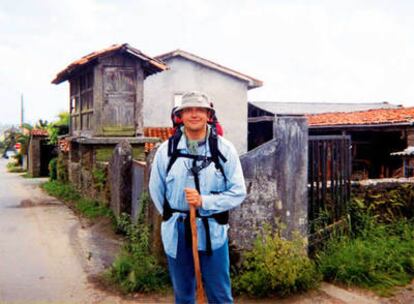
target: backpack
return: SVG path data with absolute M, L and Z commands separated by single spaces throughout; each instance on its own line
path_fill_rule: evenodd
M 181 130 L 182 122 L 181 118 L 174 113 L 175 108 L 171 112 L 171 117 L 174 129 L 173 134 L 168 140 L 168 152 L 169 160 L 166 174 L 168 174 L 177 159 L 180 157 L 188 158 L 193 160 L 191 171 L 194 177 L 194 181 L 197 190 L 200 194 L 200 189 L 199 172 L 210 165 L 211 161 L 215 164 L 215 168 L 220 171 L 224 178 L 225 183 L 227 181 L 222 164 L 228 161 L 218 148 L 218 136 L 223 135 L 223 130 L 214 113 L 207 123 L 210 127 L 210 133 L 207 140 L 210 150 L 211 156 L 194 155 L 190 154 L 182 153 L 180 149 L 177 149 L 178 144 L 183 134 Z M 229 216 L 229 212 L 226 211 L 208 216 L 201 216 L 197 209 L 196 216 L 201 218 L 206 232 L 206 246 L 208 256 L 212 254 L 211 241 L 209 227 L 208 218 L 214 218 L 219 224 L 224 225 L 228 223 Z M 173 213 L 184 213 L 188 215 L 185 220 L 186 230 L 186 238 L 187 244 L 191 245 L 191 234 L 189 216 L 188 217 L 189 211 L 179 210 L 171 208 L 169 203 L 164 195 L 163 220 L 166 221 L 171 217 Z M 196 164 L 201 161 L 200 165 Z M 212 195 L 220 193 L 212 193 Z

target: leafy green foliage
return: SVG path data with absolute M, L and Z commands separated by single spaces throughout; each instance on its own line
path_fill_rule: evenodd
M 392 287 L 407 284 L 414 276 L 414 224 L 413 220 L 414 204 L 414 184 L 384 183 L 365 187 L 361 186 L 353 187 L 353 195 L 349 210 L 350 218 L 349 226 L 351 234 L 340 233 L 332 236 L 317 254 L 318 267 L 326 280 L 372 289 L 381 295 L 389 295 L 392 291 Z
M 56 168 L 57 180 L 63 183 L 67 182 L 68 180 L 68 169 L 66 165 L 62 154 L 59 154 L 57 159 Z
M 52 158 L 49 163 L 48 166 L 49 172 L 49 176 L 50 180 L 57 180 L 57 158 Z
M 68 112 L 62 112 L 58 114 L 58 120 L 55 121 L 51 123 L 49 123 L 44 127 L 47 129 L 49 142 L 50 144 L 55 145 L 58 143 L 58 136 L 61 135 L 66 134 L 68 130 L 70 116 Z
M 107 178 L 107 175 L 104 169 L 100 168 L 94 168 L 92 173 L 94 186 L 98 191 L 103 191 L 103 190 L 105 187 L 106 182 Z
M 111 216 L 112 212 L 111 211 L 107 206 L 96 200 L 89 199 L 85 198 L 81 198 L 75 205 L 76 209 L 87 218 L 95 218 L 103 216 Z
M 58 198 L 63 200 L 67 202 L 74 202 L 79 201 L 81 197 L 79 193 L 69 184 L 67 184 L 61 183 L 57 181 L 50 181 L 43 184 L 42 187 L 47 193 Z
M 108 271 L 107 276 L 109 280 L 119 285 L 123 291 L 127 292 L 136 291 L 140 292 L 161 291 L 167 286 L 169 281 L 166 269 L 160 265 L 154 255 L 152 255 L 150 248 L 150 227 L 146 224 L 144 220 L 149 198 L 147 193 L 143 193 L 140 200 L 141 210 L 137 223 L 131 223 L 129 215 L 123 213 L 117 220 L 117 230 L 125 234 L 127 239 L 125 246 Z
M 377 217 L 379 221 L 386 223 L 390 223 L 402 218 L 411 219 L 409 218 L 414 218 L 414 184 L 410 183 L 403 184 L 397 183 L 380 183 L 380 184 L 363 187 L 364 186 L 353 187 L 353 204 L 351 205 L 353 214 L 357 213 L 370 214 Z
M 361 230 L 357 232 L 355 237 L 344 235 L 335 237 L 329 241 L 325 249 L 317 255 L 319 268 L 326 280 L 369 288 L 381 295 L 388 295 L 391 291 L 393 286 L 408 284 L 414 276 L 414 223 L 404 220 L 391 224 L 379 223 L 371 217 L 366 217 L 364 221 L 359 227 Z
M 49 122 L 47 120 L 39 119 L 37 123 L 35 125 L 35 129 L 46 129 L 49 124 Z
M 262 235 L 256 241 L 253 249 L 245 254 L 245 259 L 240 270 L 233 279 L 233 287 L 235 292 L 240 293 L 245 293 L 249 295 L 263 297 L 275 294 L 283 296 L 291 294 L 298 291 L 308 290 L 317 286 L 321 277 L 316 268 L 314 263 L 307 257 L 304 241 L 299 234 L 295 234 L 292 240 L 287 240 L 281 237 L 280 230 L 273 234 L 267 226 Z
M 13 173 L 21 173 L 26 172 L 26 170 L 20 166 L 20 165 L 17 161 L 15 162 L 8 162 L 6 166 L 8 172 Z
M 111 210 L 104 204 L 96 200 L 84 198 L 69 184 L 62 183 L 56 180 L 52 180 L 47 182 L 42 185 L 43 189 L 51 195 L 63 200 L 68 203 L 69 206 L 74 208 L 78 212 L 88 218 L 94 218 L 104 216 L 111 216 L 112 214 Z

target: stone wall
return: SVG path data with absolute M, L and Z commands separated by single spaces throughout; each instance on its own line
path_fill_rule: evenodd
M 306 119 L 301 117 L 278 117 L 274 124 L 274 139 L 245 154 L 240 157 L 245 179 L 247 191 L 247 197 L 241 205 L 230 212 L 230 226 L 229 235 L 233 256 L 237 256 L 237 252 L 250 249 L 263 225 L 268 224 L 275 229 L 280 223 L 286 227 L 282 233 L 288 238 L 297 230 L 303 237 L 307 238 L 307 217 L 308 211 L 307 188 L 308 134 Z M 152 242 L 154 251 L 162 256 L 162 247 L 160 237 L 160 230 L 161 218 L 152 203 L 149 209 L 149 220 L 153 227 Z M 147 158 L 147 163 L 151 164 L 155 151 L 153 150 Z
M 308 132 L 306 120 L 302 117 L 278 117 L 274 124 L 274 139 L 241 156 L 241 160 L 247 188 L 247 197 L 241 206 L 231 211 L 230 222 L 231 229 L 229 234 L 232 246 L 237 250 L 242 250 L 250 248 L 264 224 L 268 224 L 275 229 L 279 222 L 286 227 L 283 232 L 286 237 L 290 237 L 293 231 L 299 231 L 303 236 L 307 236 L 307 214 L 308 210 L 307 195 L 307 186 Z

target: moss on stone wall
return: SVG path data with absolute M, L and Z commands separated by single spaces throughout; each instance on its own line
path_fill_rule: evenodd
M 109 147 L 105 147 L 97 148 L 96 150 L 95 157 L 96 161 L 105 162 L 109 162 L 112 156 L 113 151 L 114 147 L 110 146 Z
M 106 136 L 134 136 L 135 134 L 135 128 L 132 126 L 107 126 L 103 127 L 103 135 Z
M 113 152 L 114 146 L 109 146 L 111 147 L 104 147 L 96 148 L 95 159 L 99 162 L 109 162 L 112 156 Z M 145 159 L 145 154 L 144 145 L 133 145 L 133 157 L 135 160 L 139 160 L 144 161 Z
M 143 161 L 145 161 L 145 150 L 143 145 L 139 145 L 141 146 L 133 146 L 133 159 Z

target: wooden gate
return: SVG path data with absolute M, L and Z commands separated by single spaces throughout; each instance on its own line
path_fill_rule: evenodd
M 347 214 L 351 191 L 351 185 L 350 181 L 352 164 L 351 155 L 351 136 L 333 135 L 328 136 L 309 136 L 308 196 L 309 200 L 308 218 L 309 224 L 310 242 L 312 242 L 312 237 L 316 232 L 320 232 L 341 223 Z

